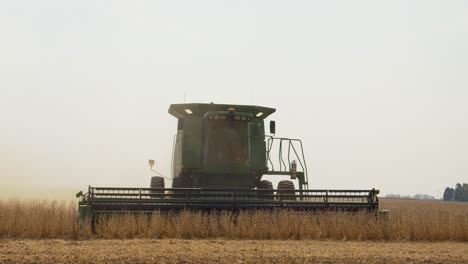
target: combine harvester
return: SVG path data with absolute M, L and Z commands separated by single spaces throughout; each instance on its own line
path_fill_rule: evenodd
M 79 220 L 82 225 L 102 214 L 129 212 L 140 212 L 194 210 L 230 210 L 236 212 L 243 210 L 263 210 L 284 208 L 289 210 L 310 211 L 330 210 L 378 212 L 379 201 L 377 195 L 379 191 L 374 189 L 362 190 L 320 190 L 308 189 L 307 167 L 301 139 L 279 138 L 265 134 L 264 119 L 274 113 L 276 109 L 257 106 L 212 104 L 174 104 L 169 107 L 169 113 L 178 119 L 177 132 L 174 139 L 172 163 L 172 188 L 165 188 L 164 176 L 155 176 L 151 178 L 150 188 L 89 187 L 88 192 L 76 194 L 80 197 L 79 208 Z M 270 181 L 263 179 L 264 175 L 276 175 L 288 178 L 280 181 L 275 189 Z M 275 122 L 271 121 L 269 125 L 270 134 L 275 135 Z M 154 161 L 150 159 L 149 164 L 153 170 Z M 297 189 L 293 181 L 297 182 Z

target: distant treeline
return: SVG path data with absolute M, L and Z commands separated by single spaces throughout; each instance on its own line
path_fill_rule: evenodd
M 443 200 L 448 201 L 463 201 L 468 202 L 468 184 L 464 183 L 463 184 L 457 183 L 455 187 L 456 188 L 452 188 L 448 187 L 444 190 Z
M 416 194 L 412 196 L 410 195 L 406 195 L 392 194 L 388 194 L 384 197 L 390 198 L 394 198 L 409 199 L 427 200 L 432 200 L 436 199 L 435 197 L 427 194 Z

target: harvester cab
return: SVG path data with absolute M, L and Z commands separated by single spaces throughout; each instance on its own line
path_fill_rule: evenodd
M 149 188 L 88 187 L 88 192 L 80 194 L 79 217 L 82 225 L 102 214 L 129 212 L 141 212 L 191 210 L 230 210 L 235 212 L 242 210 L 263 210 L 282 209 L 308 211 L 328 210 L 377 212 L 379 203 L 377 196 L 379 191 L 374 189 L 354 190 L 308 190 L 308 177 L 302 141 L 297 139 L 275 137 L 276 125 L 274 121 L 270 122 L 270 135 L 265 134 L 265 119 L 275 112 L 274 108 L 244 105 L 212 104 L 171 104 L 168 112 L 177 119 L 177 132 L 174 138 L 172 161 L 172 188 L 166 188 L 164 177 L 153 168 L 155 162 L 150 159 L 149 166 L 158 176 L 152 177 Z M 272 183 L 264 178 L 265 174 L 284 177 L 274 190 Z
M 174 104 L 169 107 L 169 113 L 178 119 L 177 133 L 175 137 L 172 164 L 172 188 L 257 189 L 273 189 L 272 183 L 261 178 L 265 175 L 282 175 L 287 176 L 291 179 L 298 179 L 298 185 L 300 189 L 307 187 L 307 170 L 301 141 L 297 139 L 281 138 L 266 135 L 264 120 L 276 111 L 272 108 L 257 106 L 214 104 Z M 295 185 L 289 180 L 284 180 L 278 188 L 291 188 Z M 278 144 L 278 155 L 272 155 L 274 144 Z M 275 133 L 275 125 L 274 120 L 270 125 L 270 132 Z M 151 185 L 156 189 L 164 186 Z M 278 161 L 273 161 L 273 157 L 279 157 Z M 298 163 L 301 171 L 296 171 Z M 152 180 L 152 182 L 163 182 L 160 180 Z M 278 165 L 275 170 L 274 162 Z

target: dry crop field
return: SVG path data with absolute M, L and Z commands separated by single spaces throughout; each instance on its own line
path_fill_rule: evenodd
M 281 211 L 247 213 L 241 214 L 235 224 L 228 212 L 219 216 L 188 212 L 166 216 L 156 213 L 149 218 L 143 215 L 125 215 L 102 219 L 96 226 L 95 234 L 88 229 L 81 230 L 76 223 L 76 202 L 20 201 L 16 200 L 0 201 L 0 263 L 97 262 L 114 262 L 120 260 L 124 262 L 217 262 L 221 261 L 274 262 L 354 262 L 358 261 L 373 262 L 401 262 L 468 263 L 468 203 L 390 199 L 381 199 L 381 209 L 390 209 L 390 216 L 387 220 L 377 219 L 366 214 L 326 213 L 316 214 Z
M 150 217 L 146 215 L 122 215 L 101 219 L 95 227 L 95 233 L 91 233 L 89 228 L 82 230 L 77 226 L 76 202 L 32 201 L 17 201 L 13 200 L 0 202 L 0 238 L 59 239 L 128 239 L 135 238 L 214 239 L 220 238 L 229 239 L 312 239 L 398 241 L 449 241 L 468 242 L 468 203 L 454 202 L 403 200 L 395 199 L 382 199 L 381 208 L 391 210 L 388 220 L 377 219 L 365 213 L 321 213 L 317 214 L 282 211 L 267 212 L 263 211 L 240 214 L 235 223 L 229 213 L 218 215 L 211 215 L 193 212 L 183 212 L 179 214 L 167 215 L 155 213 Z

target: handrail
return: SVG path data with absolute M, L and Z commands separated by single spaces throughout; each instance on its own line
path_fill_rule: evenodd
M 100 190 L 123 191 L 131 191 L 148 190 L 146 191 L 154 190 L 175 191 L 179 190 L 180 191 L 210 191 L 221 192 L 225 191 L 248 192 L 271 191 L 286 190 L 303 193 L 308 192 L 331 192 L 352 193 L 365 193 L 374 192 L 378 190 L 372 189 L 358 189 L 354 190 L 350 189 L 311 189 L 303 190 L 295 189 L 297 190 L 283 189 L 270 189 L 272 190 L 264 189 L 242 189 L 224 188 L 220 189 L 216 188 L 151 188 L 129 187 L 90 187 L 89 190 L 91 192 L 94 190 Z
M 305 182 L 303 184 L 302 189 L 308 189 L 308 170 L 305 158 L 304 150 L 302 141 L 300 139 L 286 138 L 281 138 L 277 137 L 269 136 L 267 142 L 267 158 L 268 162 L 271 166 L 271 170 L 275 171 L 271 153 L 274 145 L 274 141 L 279 141 L 278 151 L 278 155 L 279 171 L 283 171 L 286 172 L 291 170 L 291 155 L 296 160 L 299 166 L 304 174 L 304 178 Z M 287 159 L 288 165 L 286 165 L 284 158 L 283 146 L 283 142 L 287 142 Z M 299 144 L 300 149 L 296 149 L 295 143 Z

